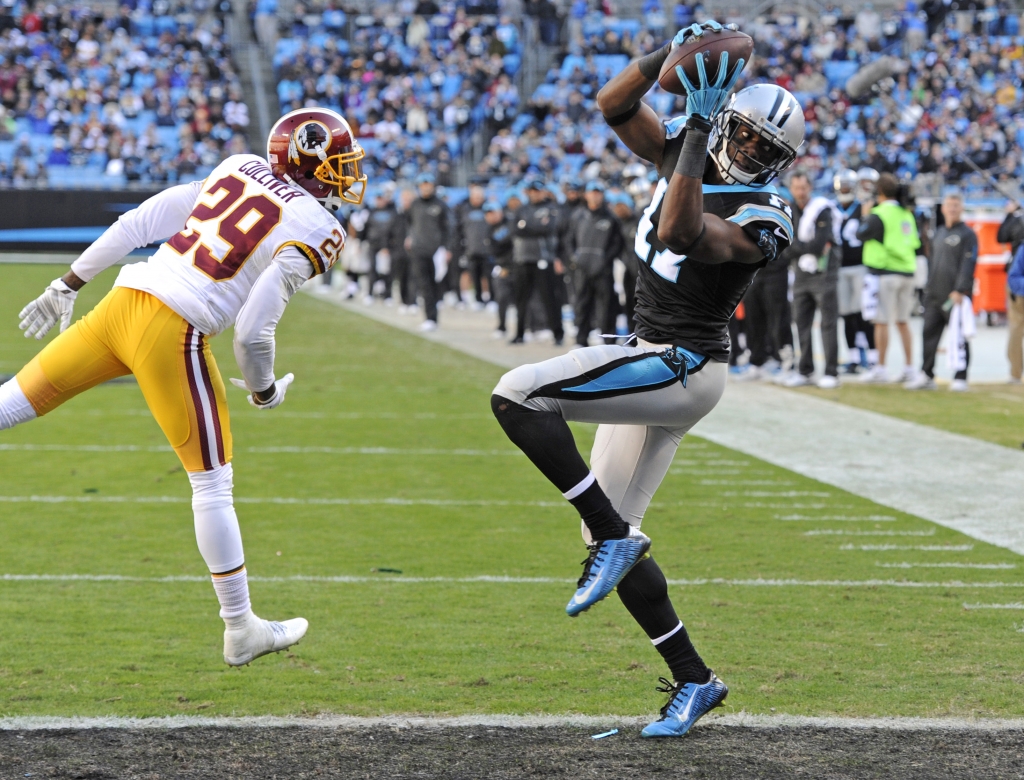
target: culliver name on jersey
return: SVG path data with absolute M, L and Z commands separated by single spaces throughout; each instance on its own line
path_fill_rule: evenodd
M 255 160 L 244 164 L 238 168 L 239 172 L 247 176 L 257 183 L 263 186 L 273 194 L 279 197 L 287 203 L 296 198 L 302 197 L 303 193 L 295 189 L 290 185 L 276 178 L 267 165 L 257 160 Z

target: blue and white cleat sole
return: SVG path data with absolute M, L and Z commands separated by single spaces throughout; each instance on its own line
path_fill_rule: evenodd
M 651 541 L 647 536 L 634 527 L 630 527 L 629 535 L 622 539 L 603 541 L 593 550 L 578 589 L 566 607 L 567 614 L 571 617 L 575 617 L 606 597 L 650 549 Z
M 699 719 L 715 708 L 722 705 L 728 694 L 728 687 L 712 672 L 709 681 L 703 684 L 690 683 L 677 687 L 663 679 L 668 687 L 657 689 L 663 692 L 672 693 L 672 697 L 662 710 L 661 717 L 644 728 L 640 735 L 645 738 L 672 737 L 683 737 Z

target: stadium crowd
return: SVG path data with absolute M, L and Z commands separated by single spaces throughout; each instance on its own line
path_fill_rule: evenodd
M 395 7 L 374 7 L 369 14 L 347 14 L 331 0 L 318 0 L 302 7 L 289 24 L 278 21 L 276 0 L 262 0 L 253 8 L 254 28 L 265 48 L 272 50 L 277 79 L 277 93 L 282 113 L 311 103 L 338 110 L 349 120 L 367 154 L 366 172 L 380 180 L 411 180 L 424 170 L 432 173 L 443 187 L 454 184 L 454 164 L 474 131 L 489 121 L 499 123 L 518 105 L 519 97 L 514 78 L 521 65 L 520 32 L 509 16 L 499 16 L 497 2 L 437 5 L 433 0 L 400 3 Z
M 158 185 L 200 177 L 228 155 L 246 150 L 245 129 L 250 121 L 221 20 L 202 3 L 162 2 L 152 3 L 130 1 L 120 5 L 52 4 L 41 6 L 20 3 L 0 35 L 0 186 L 123 186 L 135 182 Z

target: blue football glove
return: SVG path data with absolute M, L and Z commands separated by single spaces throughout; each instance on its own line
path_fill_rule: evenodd
M 709 83 L 703 58 L 697 58 L 698 82 L 695 86 L 689 79 L 681 66 L 676 66 L 675 72 L 687 94 L 686 112 L 687 116 L 697 116 L 710 122 L 724 107 L 747 62 L 741 58 L 737 61 L 730 75 L 728 52 L 722 52 L 714 81 Z M 708 21 L 701 25 L 695 24 L 678 32 L 673 41 L 674 46 L 688 41 L 694 37 L 702 37 L 707 29 L 717 33 L 724 29 L 718 22 Z M 728 25 L 731 30 L 735 25 Z

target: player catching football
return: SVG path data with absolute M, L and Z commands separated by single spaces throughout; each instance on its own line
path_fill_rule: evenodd
M 307 631 L 307 621 L 301 618 L 276 623 L 260 619 L 251 611 L 241 536 L 232 498 L 232 443 L 225 389 L 207 339 L 235 324 L 234 353 L 245 380 L 231 380 L 248 391 L 250 404 L 265 411 L 281 404 L 294 375 L 274 379 L 275 329 L 290 298 L 306 280 L 329 269 L 339 256 L 346 237 L 333 213 L 344 203 L 360 204 L 367 184 L 359 164 L 363 154 L 344 118 L 329 110 L 312 108 L 290 112 L 275 124 L 268 139 L 268 160 L 247 153 L 229 157 L 203 181 L 168 188 L 125 214 L 20 314 L 25 335 L 40 338 L 59 321 L 61 333 L 0 390 L 0 430 L 48 413 L 72 397 L 114 377 L 133 373 L 150 409 L 190 477 L 197 544 L 210 571 L 225 625 L 224 660 L 233 667 L 297 643 Z M 71 325 L 76 290 L 133 250 L 168 237 L 150 260 L 123 267 L 111 292 L 86 316 Z
M 503 376 L 491 397 L 493 413 L 508 436 L 579 511 L 590 553 L 567 613 L 575 617 L 617 589 L 620 598 L 668 664 L 672 680 L 661 679 L 669 700 L 658 719 L 641 731 L 644 737 L 681 736 L 702 716 L 722 702 L 729 691 L 696 652 L 669 598 L 665 576 L 648 552 L 650 541 L 638 528 L 684 434 L 715 407 L 725 388 L 729 350 L 728 322 L 755 274 L 789 245 L 793 231 L 790 211 L 769 183 L 793 162 L 804 137 L 804 114 L 794 97 L 782 87 L 764 84 L 749 87 L 729 97 L 745 63 L 723 52 L 711 80 L 699 52 L 695 84 L 680 65 L 674 69 L 687 99 L 685 115 L 664 122 L 640 99 L 650 90 L 669 57 L 682 60 L 682 55 L 723 33 L 722 25 L 710 22 L 684 29 L 660 50 L 631 63 L 599 92 L 597 102 L 608 123 L 632 152 L 657 166 L 661 179 L 638 227 L 634 248 L 640 260 L 636 296 L 637 347 L 603 346 L 575 350 L 561 357 L 515 369 Z M 568 424 L 568 420 L 599 423 L 589 469 L 577 449 Z

